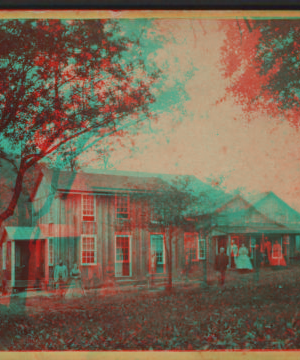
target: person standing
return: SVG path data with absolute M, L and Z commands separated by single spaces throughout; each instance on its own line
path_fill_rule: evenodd
M 232 243 L 231 250 L 231 268 L 235 269 L 236 267 L 236 259 L 238 255 L 238 248 L 237 244 L 233 241 Z
M 66 283 L 68 274 L 67 273 L 67 269 L 62 260 L 59 260 L 59 263 L 55 266 L 54 277 L 54 281 L 56 284 L 56 289 L 61 293 L 59 294 L 63 295 L 63 286 Z
M 237 259 L 236 266 L 237 264 L 237 269 L 242 270 L 253 270 L 253 265 L 252 267 L 251 261 L 248 255 L 249 254 L 248 250 L 245 245 L 246 244 L 242 244 L 241 248 L 239 250 L 239 255 Z
M 286 262 L 284 258 L 282 253 L 282 249 L 281 244 L 280 245 L 276 239 L 274 246 L 273 244 L 272 252 L 272 256 L 270 260 L 270 265 L 275 266 L 286 266 Z
M 84 290 L 82 286 L 81 276 L 81 272 L 78 267 L 76 263 L 74 263 L 74 265 L 70 273 L 71 282 L 68 290 L 66 293 L 66 297 L 80 297 L 85 294 Z
M 225 282 L 225 276 L 227 268 L 229 261 L 229 257 L 225 254 L 225 250 L 222 246 L 222 248 L 220 248 L 220 253 L 216 258 L 216 271 L 220 272 L 220 285 L 223 286 L 224 286 Z

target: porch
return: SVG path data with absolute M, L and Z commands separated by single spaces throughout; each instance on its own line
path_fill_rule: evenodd
M 293 261 L 295 252 L 296 238 L 300 232 L 297 228 L 296 230 L 287 228 L 279 229 L 245 228 L 229 227 L 226 229 L 220 229 L 212 235 L 212 244 L 214 257 L 220 253 L 220 249 L 222 246 L 229 257 L 229 268 L 233 268 L 234 254 L 233 254 L 235 246 L 237 253 L 243 243 L 247 249 L 253 267 L 264 266 L 288 266 L 295 261 Z
M 48 239 L 39 227 L 6 227 L 6 236 L 5 241 L 2 247 L 2 268 L 5 272 L 8 287 L 14 289 L 18 288 L 39 289 L 44 289 L 49 281 L 49 273 L 48 250 L 49 250 Z

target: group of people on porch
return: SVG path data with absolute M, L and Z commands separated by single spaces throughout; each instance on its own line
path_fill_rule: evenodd
M 273 245 L 270 240 L 266 239 L 266 241 L 262 242 L 260 246 L 254 243 L 254 246 L 251 247 L 254 254 L 252 256 L 254 265 L 252 264 L 249 254 L 249 251 L 244 242 L 239 248 L 234 239 L 231 243 L 230 254 L 230 267 L 234 269 L 243 270 L 253 270 L 253 265 L 256 267 L 262 265 L 260 264 L 275 266 L 286 266 L 286 262 L 283 255 L 281 244 L 276 239 Z

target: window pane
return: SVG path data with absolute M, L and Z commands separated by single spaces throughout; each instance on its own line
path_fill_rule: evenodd
M 87 221 L 91 221 L 95 220 L 92 218 L 94 215 L 94 196 L 92 195 L 83 195 L 82 199 L 83 203 L 82 207 L 83 209 L 83 220 Z M 85 219 L 85 217 L 92 217 L 89 219 Z
M 196 234 L 185 234 L 184 238 L 184 242 L 185 254 L 186 260 L 197 260 L 197 241 L 198 235 Z
M 117 218 L 123 218 L 125 219 L 129 217 L 129 196 L 127 195 L 119 195 L 117 196 L 116 197 L 116 210 Z

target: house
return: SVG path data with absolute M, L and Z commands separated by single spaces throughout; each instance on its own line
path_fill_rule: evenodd
M 292 244 L 300 233 L 300 215 L 275 195 L 269 193 L 247 199 L 241 196 L 226 193 L 219 188 L 204 183 L 193 176 L 187 176 L 111 171 L 104 171 L 97 173 L 76 173 L 68 171 L 53 170 L 42 167 L 36 170 L 31 177 L 31 186 L 27 186 L 19 202 L 20 208 L 26 203 L 27 213 L 30 208 L 31 214 L 7 221 L 1 234 L 2 268 L 8 270 L 11 287 L 38 287 L 50 285 L 53 281 L 54 268 L 60 259 L 64 262 L 69 272 L 76 261 L 81 270 L 83 282 L 86 288 L 105 286 L 113 280 L 119 284 L 145 284 L 153 270 L 155 279 L 161 280 L 168 275 L 167 260 L 172 259 L 172 277 L 176 280 L 182 276 L 187 262 L 191 263 L 191 276 L 204 281 L 214 268 L 215 258 L 221 247 L 225 247 L 230 255 L 232 241 L 240 246 L 242 242 L 248 247 L 252 260 L 254 255 L 253 249 L 255 245 L 261 245 L 268 241 L 280 241 L 287 264 L 292 254 Z M 181 221 L 171 225 L 162 221 L 153 204 L 153 199 L 170 195 L 177 183 L 186 183 L 185 191 L 198 199 L 183 210 L 178 210 L 181 216 Z M 151 262 L 155 257 L 155 268 Z
M 285 262 L 288 265 L 295 252 L 295 242 L 296 236 L 300 234 L 300 214 L 273 193 L 269 192 L 245 198 L 240 195 L 233 195 L 226 200 L 222 205 L 212 209 L 212 216 L 214 223 L 214 227 L 211 236 L 211 253 L 210 264 L 214 263 L 215 257 L 220 252 L 220 248 L 223 247 L 227 250 L 227 254 L 231 255 L 231 247 L 234 242 L 239 248 L 243 242 L 248 249 L 251 259 L 254 261 L 255 252 L 253 251 L 257 244 L 263 253 L 266 245 L 269 244 L 270 257 L 276 256 L 272 251 L 273 247 L 276 242 L 280 244 Z
M 32 222 L 30 226 L 6 226 L 2 243 L 2 262 L 9 271 L 10 283 L 11 287 L 44 286 L 52 282 L 55 264 L 61 259 L 70 271 L 75 261 L 81 269 L 84 286 L 92 288 L 104 285 L 113 278 L 118 283 L 146 283 L 151 269 L 151 258 L 155 252 L 156 257 L 155 272 L 159 279 L 167 275 L 167 258 L 168 248 L 166 239 L 170 233 L 163 223 L 157 221 L 155 212 L 151 205 L 151 198 L 169 190 L 171 177 L 153 176 L 149 174 L 126 174 L 119 172 L 94 174 L 90 173 L 77 173 L 43 168 L 37 177 L 31 193 Z M 187 251 L 195 269 L 203 274 L 208 247 L 208 236 L 202 235 L 195 221 L 186 219 L 172 234 L 171 257 L 176 260 L 172 262 L 172 274 L 174 278 L 179 277 L 185 265 Z
M 0 229 L 0 244 L 1 248 L 0 263 L 0 282 L 2 282 L 2 278 L 5 271 L 11 272 L 11 268 L 10 263 L 3 261 L 3 258 L 11 258 L 11 248 L 5 240 L 6 236 L 5 226 L 16 226 L 25 227 L 33 225 L 31 215 L 32 211 L 31 206 L 31 184 L 34 183 L 38 175 L 39 168 L 29 170 L 24 179 L 22 188 L 16 208 L 12 216 L 5 220 Z M 6 160 L 0 159 L 0 211 L 2 212 L 6 210 L 14 194 L 14 186 L 17 174 L 16 170 L 12 163 Z

